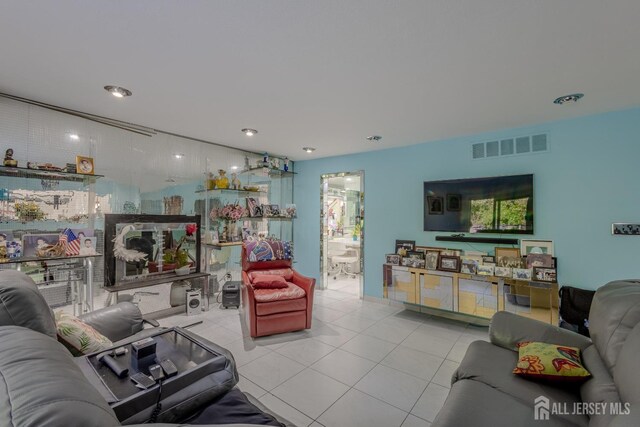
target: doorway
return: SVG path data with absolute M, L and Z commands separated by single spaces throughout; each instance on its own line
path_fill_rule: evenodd
M 356 171 L 321 175 L 321 234 L 320 238 L 321 248 L 321 289 L 333 290 L 363 297 L 364 275 L 364 176 L 364 171 Z

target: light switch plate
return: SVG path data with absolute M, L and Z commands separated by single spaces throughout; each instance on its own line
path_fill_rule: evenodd
M 612 235 L 640 235 L 640 224 L 624 223 L 612 223 Z

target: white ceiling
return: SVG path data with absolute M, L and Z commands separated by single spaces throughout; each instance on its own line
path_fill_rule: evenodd
M 241 148 L 287 155 L 293 159 L 313 158 L 385 148 L 626 108 L 640 105 L 640 0 L 447 0 L 349 0 L 295 1 L 263 0 L 223 1 L 1 0 L 0 9 L 0 91 L 24 97 Z M 587 95 L 579 104 L 561 107 L 551 104 L 556 96 L 581 91 Z M 101 88 L 109 83 L 132 89 L 134 96 L 120 101 L 110 96 Z M 239 131 L 246 126 L 260 130 L 251 140 Z M 385 137 L 375 146 L 363 139 L 373 133 Z M 314 146 L 318 150 L 309 156 L 301 151 L 302 146 Z

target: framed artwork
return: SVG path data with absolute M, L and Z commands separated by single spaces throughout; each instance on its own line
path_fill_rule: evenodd
M 425 258 L 425 254 L 424 252 L 416 251 L 407 251 L 406 257 L 411 258 L 424 260 Z
M 26 234 L 22 236 L 22 243 L 23 253 L 25 257 L 47 257 L 46 253 L 50 252 L 59 242 L 59 234 Z M 60 256 L 66 255 L 63 247 L 62 251 L 55 255 Z M 52 254 L 48 256 L 54 255 Z
M 438 250 L 427 250 L 425 254 L 425 266 L 427 270 L 437 270 L 438 266 L 438 260 L 441 252 Z
M 400 265 L 400 259 L 401 257 L 397 254 L 386 254 L 386 264 L 396 265 Z
M 533 276 L 535 280 L 549 282 L 557 282 L 557 271 L 555 268 L 535 267 L 533 270 Z
M 529 255 L 530 253 L 541 254 L 548 254 L 554 257 L 554 246 L 553 241 L 549 240 L 521 240 L 520 245 L 520 250 L 523 255 Z
M 247 207 L 248 213 L 250 217 L 263 217 L 263 210 L 262 205 L 260 205 L 257 199 L 253 198 L 247 198 Z
M 76 169 L 77 173 L 81 174 L 85 174 L 94 175 L 94 162 L 93 158 L 89 157 L 81 156 L 76 156 Z
M 264 217 L 271 217 L 273 216 L 272 211 L 272 205 L 263 204 L 262 207 L 262 213 Z
M 431 196 L 427 196 L 428 210 L 428 215 L 442 215 L 444 212 L 444 202 L 443 197 Z
M 82 237 L 84 238 L 79 238 L 80 242 L 79 255 L 97 255 L 96 246 L 96 237 Z
M 461 211 L 461 195 L 459 194 L 447 194 L 447 210 L 450 211 Z
M 494 269 L 494 275 L 497 277 L 502 277 L 511 278 L 512 276 L 512 269 L 508 267 L 497 267 L 497 265 Z
M 422 246 L 416 245 L 414 250 L 417 251 L 426 253 L 428 251 L 435 251 L 439 252 L 443 250 L 445 250 L 445 248 L 440 247 L 436 247 Z
M 531 253 L 525 257 L 526 263 L 527 268 L 542 267 L 551 268 L 555 268 L 553 257 L 548 254 L 541 254 Z
M 473 274 L 473 275 L 477 274 L 478 267 L 478 263 L 477 260 L 473 259 L 466 258 L 462 258 L 461 261 L 461 265 L 460 272 L 462 273 L 469 274 Z
M 438 262 L 438 270 L 444 271 L 455 272 L 459 272 L 461 265 L 460 261 L 460 257 L 457 256 L 441 255 Z
M 276 217 L 280 216 L 281 215 L 279 205 L 275 204 L 271 204 L 273 205 L 270 205 L 271 216 Z
M 444 255 L 460 257 L 462 254 L 462 250 L 449 249 L 445 249 L 441 251 L 441 254 Z
M 522 280 L 526 280 L 530 281 L 532 278 L 532 269 L 514 268 L 513 271 L 512 278 L 515 279 Z
M 424 269 L 425 267 L 425 260 L 423 259 L 406 257 L 402 257 L 402 265 L 405 266 L 413 268 L 419 268 Z
M 490 263 L 491 263 L 495 264 L 496 260 L 494 256 L 482 256 L 482 260 L 483 264 Z
M 521 252 L 519 248 L 496 247 L 495 250 L 495 256 L 496 258 L 503 257 L 515 257 L 520 258 L 521 256 Z
M 415 241 L 403 240 L 396 240 L 395 245 L 395 252 L 398 253 L 399 249 L 403 249 L 406 251 L 414 251 L 415 247 Z
M 478 275 L 493 276 L 494 274 L 494 268 L 493 266 L 485 265 L 478 265 L 477 272 Z

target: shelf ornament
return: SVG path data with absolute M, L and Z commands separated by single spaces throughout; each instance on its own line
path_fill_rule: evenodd
M 126 262 L 137 262 L 147 258 L 147 254 L 133 249 L 126 249 L 125 238 L 128 233 L 135 230 L 135 225 L 126 225 L 120 232 L 113 240 L 114 246 L 113 252 L 115 257 Z

